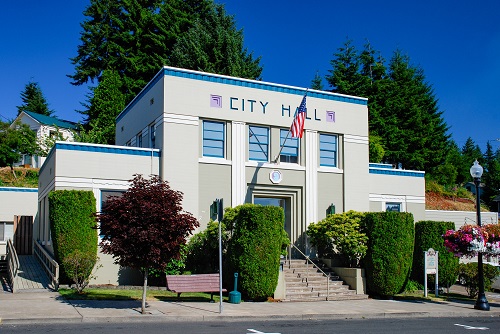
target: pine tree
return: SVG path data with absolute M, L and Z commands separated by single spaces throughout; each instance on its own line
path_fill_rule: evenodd
M 442 117 L 442 113 L 437 106 L 437 101 L 431 86 L 425 80 L 423 70 L 410 64 L 410 59 L 399 51 L 395 51 L 387 67 L 383 58 L 367 41 L 362 52 L 357 51 L 351 40 L 347 40 L 335 55 L 335 58 L 331 61 L 332 69 L 326 79 L 335 92 L 366 97 L 368 98 L 370 136 L 377 136 L 381 138 L 381 145 L 384 150 L 383 161 L 410 169 L 425 170 L 430 174 L 437 173 L 437 168 L 445 162 L 447 152 L 450 147 L 448 128 Z
M 38 83 L 30 81 L 25 87 L 24 91 L 20 93 L 23 104 L 17 107 L 18 111 L 18 116 L 21 112 L 26 111 L 33 112 L 47 116 L 51 116 L 54 111 L 49 109 L 48 104 L 46 100 Z
M 243 33 L 237 30 L 233 18 L 226 14 L 222 5 L 217 5 L 211 0 L 90 0 L 90 5 L 84 10 L 85 19 L 82 24 L 81 42 L 77 50 L 77 56 L 71 59 L 76 68 L 74 74 L 69 75 L 74 85 L 81 85 L 89 82 L 96 82 L 98 86 L 103 80 L 103 73 L 107 70 L 116 72 L 120 78 L 120 91 L 125 97 L 125 104 L 132 100 L 157 72 L 162 66 L 167 65 L 255 79 L 259 79 L 262 71 L 259 62 L 260 58 L 255 59 L 243 46 Z M 100 113 L 99 109 L 92 106 L 92 100 L 86 106 L 90 109 L 82 112 L 88 116 L 87 123 L 93 121 L 98 115 L 91 108 Z M 198 44 L 191 45 L 191 40 L 196 40 Z M 173 56 L 174 50 L 178 50 L 177 56 Z M 115 130 L 105 130 L 109 133 Z M 89 129 L 88 124 L 84 126 Z
M 484 155 L 484 172 L 482 180 L 485 184 L 485 193 L 482 199 L 491 207 L 496 207 L 495 203 L 492 201 L 494 197 L 498 195 L 500 190 L 500 160 L 497 156 L 493 151 L 492 146 L 488 140 L 487 144 L 486 151 Z
M 118 73 L 115 71 L 104 70 L 101 80 L 97 87 L 92 88 L 92 93 L 86 106 L 87 110 L 80 113 L 86 115 L 85 123 L 81 132 L 77 137 L 77 141 L 104 144 L 115 144 L 115 119 L 125 106 L 125 97 L 121 90 L 121 82 Z
M 442 113 L 437 106 L 437 101 L 431 86 L 425 82 L 423 70 L 410 64 L 410 59 L 399 51 L 395 51 L 389 65 L 388 78 L 390 82 L 381 113 L 382 117 L 390 120 L 389 126 L 383 129 L 378 129 L 377 133 L 386 139 L 385 146 L 387 160 L 394 164 L 402 165 L 403 168 L 425 170 L 432 174 L 432 170 L 444 162 L 449 146 L 449 139 L 448 128 L 442 117 Z
M 330 75 L 326 76 L 326 80 L 333 89 L 334 92 L 359 96 L 364 94 L 364 85 L 365 79 L 360 72 L 360 61 L 358 52 L 353 43 L 353 41 L 348 39 L 343 46 L 339 48 L 337 53 L 334 54 L 334 59 L 330 61 L 333 69 L 329 71 Z
M 311 82 L 311 89 L 318 90 L 323 90 L 322 78 L 321 77 L 317 71 L 316 74 L 312 81 Z
M 226 13 L 223 5 L 216 4 L 210 12 L 204 18 L 198 18 L 190 29 L 179 38 L 173 49 L 171 57 L 169 59 L 171 63 L 178 67 L 194 69 L 207 72 L 254 79 L 260 79 L 262 68 L 259 64 L 260 58 L 253 59 L 253 54 L 248 52 L 244 47 L 242 30 L 237 30 L 234 18 Z
M 482 165 L 484 165 L 483 156 L 482 152 L 480 148 L 474 141 L 470 136 L 464 145 L 461 150 L 462 155 L 462 159 L 457 179 L 457 182 L 461 183 L 465 183 L 473 180 L 470 174 L 470 168 L 473 164 L 476 159 Z

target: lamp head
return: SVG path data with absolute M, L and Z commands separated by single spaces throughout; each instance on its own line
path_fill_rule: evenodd
M 477 160 L 476 159 L 473 165 L 470 169 L 470 172 L 471 176 L 475 179 L 480 179 L 483 173 L 483 167 L 480 165 L 479 164 Z

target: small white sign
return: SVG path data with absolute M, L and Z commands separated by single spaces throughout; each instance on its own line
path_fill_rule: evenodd
M 438 263 L 437 256 L 437 252 L 430 248 L 426 253 L 425 251 L 426 265 L 426 274 L 436 274 L 437 268 L 437 261 Z

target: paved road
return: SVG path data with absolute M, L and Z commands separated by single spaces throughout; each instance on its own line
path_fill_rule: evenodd
M 90 334 L 101 333 L 105 334 L 126 333 L 133 333 L 150 334 L 154 333 L 211 334 L 229 333 L 240 334 L 267 334 L 332 333 L 373 334 L 403 333 L 407 334 L 448 333 L 468 333 L 472 330 L 477 330 L 488 333 L 500 333 L 500 317 L 485 317 L 483 318 L 416 318 L 349 320 L 315 320 L 261 321 L 251 322 L 247 321 L 239 322 L 216 321 L 199 323 L 187 322 L 159 323 L 152 322 L 142 323 L 96 323 L 32 325 L 4 325 L 0 327 L 0 333 L 49 333 L 53 334 L 78 332 L 80 334 Z

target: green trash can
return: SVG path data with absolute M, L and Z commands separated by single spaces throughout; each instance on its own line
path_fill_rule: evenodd
M 234 273 L 234 291 L 231 291 L 229 294 L 229 303 L 238 304 L 241 302 L 241 293 L 237 291 L 237 283 L 238 273 Z

